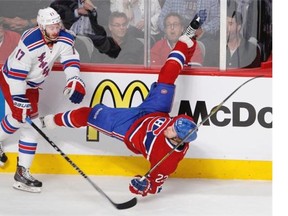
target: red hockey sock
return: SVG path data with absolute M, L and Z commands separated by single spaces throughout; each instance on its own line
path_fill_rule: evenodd
M 158 81 L 158 82 L 163 83 L 170 84 L 174 84 L 175 81 L 179 74 L 181 69 L 182 69 L 180 64 L 177 62 L 173 60 L 168 60 L 161 69 L 159 74 Z
M 190 61 L 190 60 L 194 54 L 195 50 L 196 50 L 197 42 L 195 39 L 192 39 L 192 40 L 194 44 L 191 48 L 188 48 L 188 51 L 186 55 L 185 53 L 186 59 L 186 63 Z
M 59 126 L 73 127 L 77 128 L 80 127 L 87 126 L 88 117 L 90 112 L 92 108 L 88 107 L 83 107 L 81 108 L 63 113 L 56 114 L 54 117 L 55 124 Z
M 158 82 L 170 84 L 174 84 L 174 83 L 182 69 L 183 66 L 184 65 L 179 62 L 173 59 L 168 59 L 170 60 L 167 60 L 161 69 L 159 74 L 158 81 Z M 181 53 L 186 57 L 186 61 L 189 56 L 188 54 L 189 50 L 186 43 L 179 41 L 178 41 L 175 46 L 171 53 L 177 51 Z M 194 46 L 191 46 L 193 47 L 189 49 L 193 49 L 195 50 Z M 192 55 L 191 55 L 189 59 L 190 59 Z

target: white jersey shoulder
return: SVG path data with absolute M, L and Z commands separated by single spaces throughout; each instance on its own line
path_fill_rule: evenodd
M 8 58 L 3 68 L 3 69 L 9 84 L 9 79 L 12 85 L 14 83 L 15 88 L 16 88 L 22 92 L 24 91 L 22 84 L 21 91 L 16 85 L 22 81 L 27 83 L 28 87 L 34 88 L 41 85 L 49 74 L 56 60 L 59 60 L 63 65 L 63 69 L 66 75 L 67 79 L 78 74 L 79 76 L 80 66 L 79 54 L 74 48 L 74 36 L 64 30 L 61 30 L 57 41 L 52 48 L 48 47 L 44 40 L 40 30 L 37 26 L 36 28 L 30 29 L 23 33 L 18 45 Z

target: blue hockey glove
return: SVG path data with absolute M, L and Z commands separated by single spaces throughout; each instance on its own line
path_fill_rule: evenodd
M 200 19 L 199 23 L 201 27 L 202 25 L 206 20 L 207 16 L 207 14 L 206 9 L 202 10 L 199 10 L 198 14 L 197 14 L 200 18 Z
M 138 175 L 131 180 L 131 181 L 129 185 L 129 190 L 133 193 L 139 195 L 146 196 L 149 190 L 151 185 L 149 180 L 146 178 L 143 180 L 141 180 L 142 177 Z
M 76 104 L 81 103 L 86 93 L 85 89 L 85 85 L 81 78 L 77 76 L 71 77 L 73 78 L 68 79 L 66 86 L 64 89 L 64 95 L 68 95 L 71 102 Z

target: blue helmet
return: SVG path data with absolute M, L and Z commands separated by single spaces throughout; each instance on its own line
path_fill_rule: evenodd
M 189 133 L 191 129 L 193 130 L 196 126 L 196 124 L 192 121 L 186 118 L 180 117 L 182 118 L 177 119 L 174 124 L 174 128 L 176 132 L 178 137 L 183 140 L 188 133 Z M 197 137 L 197 131 L 195 131 L 184 141 L 186 142 L 190 142 L 196 139 Z

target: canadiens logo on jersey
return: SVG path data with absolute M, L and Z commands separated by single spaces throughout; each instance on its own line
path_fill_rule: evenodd
M 165 127 L 166 129 L 167 124 L 170 122 L 170 118 L 162 117 L 157 117 L 155 118 L 151 121 L 149 123 L 147 128 L 147 132 L 152 132 L 154 136 L 159 134 Z
M 161 94 L 167 94 L 168 92 L 168 90 L 163 88 L 162 90 L 161 88 Z
M 161 133 L 168 125 L 171 121 L 171 119 L 167 117 L 156 117 L 152 120 L 150 121 L 147 127 L 146 136 L 144 142 L 145 147 L 146 149 L 146 153 L 149 155 L 154 144 L 158 137 Z

